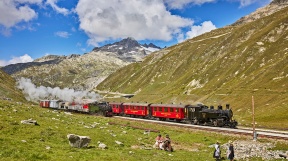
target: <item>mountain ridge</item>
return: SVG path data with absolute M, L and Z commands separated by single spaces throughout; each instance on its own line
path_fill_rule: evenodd
M 11 75 L 16 79 L 20 79 L 22 77 L 28 78 L 32 80 L 32 82 L 39 86 L 41 85 L 49 87 L 73 88 L 79 90 L 84 90 L 91 89 L 104 79 L 111 73 L 121 67 L 133 62 L 137 62 L 142 61 L 144 57 L 148 55 L 154 51 L 159 50 L 158 48 L 154 50 L 143 46 L 136 41 L 135 39 L 131 38 L 127 38 L 117 42 L 110 44 L 105 45 L 102 47 L 95 48 L 90 52 L 82 55 L 76 54 L 72 54 L 67 56 L 51 55 L 47 55 L 40 58 L 36 59 L 32 62 L 26 63 L 11 64 L 1 68 L 3 70 L 7 73 Z M 155 47 L 154 43 L 149 46 Z

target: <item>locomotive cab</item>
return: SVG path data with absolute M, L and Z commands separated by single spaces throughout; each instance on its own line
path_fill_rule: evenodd
M 186 121 L 189 121 L 187 122 L 197 125 L 195 124 L 199 124 L 199 119 L 202 118 L 201 113 L 201 111 L 202 107 L 197 105 L 188 105 L 185 107 L 185 111 Z

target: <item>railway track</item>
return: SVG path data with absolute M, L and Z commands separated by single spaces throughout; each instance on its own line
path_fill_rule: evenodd
M 163 121 L 153 120 L 149 120 L 137 118 L 133 118 L 117 116 L 113 116 L 115 117 L 128 120 L 134 120 L 139 121 L 148 122 L 166 125 L 180 127 L 178 126 L 189 128 L 200 130 L 211 131 L 216 132 L 227 133 L 243 135 L 250 136 L 253 138 L 253 130 L 248 128 L 241 127 L 237 129 L 223 128 L 219 127 L 201 126 L 197 125 L 187 124 L 172 122 Z M 255 131 L 257 135 L 257 138 L 269 138 L 283 140 L 288 140 L 288 131 L 278 131 L 274 130 L 258 129 L 256 127 Z

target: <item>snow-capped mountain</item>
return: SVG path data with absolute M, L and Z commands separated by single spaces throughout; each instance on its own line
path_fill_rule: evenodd
M 104 46 L 100 47 L 96 47 L 92 50 L 95 52 L 100 52 L 98 51 L 104 52 L 108 52 L 117 53 L 119 59 L 121 59 L 130 62 L 140 61 L 147 55 L 148 55 L 153 52 L 156 51 L 160 50 L 161 48 L 151 43 L 149 45 L 145 44 L 142 45 L 135 40 L 134 38 L 129 37 L 127 38 L 122 40 L 118 42 L 116 42 L 112 44 L 108 44 Z

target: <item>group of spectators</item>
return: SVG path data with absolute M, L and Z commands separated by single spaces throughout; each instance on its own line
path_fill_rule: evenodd
M 162 137 L 160 133 L 155 139 L 156 143 L 155 141 L 154 148 L 158 149 L 172 152 L 173 150 L 172 146 L 171 145 L 171 140 L 168 134 L 167 134 L 165 138 Z
M 172 152 L 173 150 L 172 146 L 171 145 L 171 140 L 169 136 L 170 135 L 166 135 L 166 136 L 167 137 L 163 138 L 160 133 L 155 139 L 155 141 L 154 148 L 158 149 Z M 234 161 L 234 151 L 233 142 L 231 141 L 229 141 L 229 146 L 227 150 L 227 157 L 230 161 Z M 221 160 L 221 153 L 220 144 L 218 140 L 215 145 L 215 149 L 213 153 L 213 157 L 217 160 Z
M 234 151 L 233 142 L 231 141 L 229 141 L 229 145 L 227 151 L 227 158 L 231 161 L 235 160 L 234 159 Z M 215 149 L 213 155 L 213 157 L 217 160 L 221 160 L 222 158 L 221 159 L 221 154 L 220 145 L 218 141 L 217 141 L 215 145 Z

